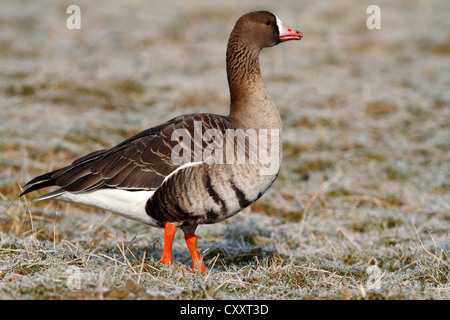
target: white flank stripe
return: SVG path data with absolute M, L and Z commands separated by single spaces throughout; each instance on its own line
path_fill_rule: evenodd
M 186 163 L 179 167 L 175 170 L 170 173 L 170 174 L 166 176 L 163 182 L 163 183 L 167 181 L 169 178 L 169 177 L 173 175 L 179 171 L 188 167 L 197 165 L 205 163 L 203 162 L 189 162 L 191 163 Z

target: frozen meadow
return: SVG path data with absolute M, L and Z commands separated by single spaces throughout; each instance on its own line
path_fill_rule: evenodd
M 450 4 L 447 0 L 376 1 L 381 10 L 381 29 L 367 29 L 369 1 L 346 0 L 342 1 L 180 1 L 72 1 L 81 8 L 81 30 L 69 30 L 66 25 L 68 3 L 53 0 L 27 1 L 1 0 L 0 15 L 0 299 L 450 299 L 450 18 Z M 304 39 L 263 50 L 260 59 L 264 81 L 283 120 L 283 162 L 280 175 L 266 195 L 236 216 L 219 224 L 198 226 L 199 249 L 208 268 L 207 274 L 190 274 L 177 265 L 190 266 L 190 257 L 180 231 L 174 240 L 175 268 L 157 264 L 161 254 L 164 232 L 96 209 L 54 202 L 33 203 L 34 195 L 18 199 L 22 185 L 35 176 L 66 165 L 74 159 L 95 150 L 111 147 L 129 136 L 182 113 L 201 112 L 228 114 L 229 100 L 225 69 L 225 52 L 228 36 L 237 18 L 248 11 L 271 10 L 288 25 L 303 32 Z

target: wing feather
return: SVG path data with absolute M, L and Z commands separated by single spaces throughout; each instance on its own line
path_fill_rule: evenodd
M 196 121 L 201 121 L 204 130 L 215 128 L 223 131 L 232 126 L 229 119 L 223 116 L 207 114 L 191 114 L 177 117 L 158 126 L 145 130 L 122 142 L 110 149 L 96 151 L 75 160 L 67 167 L 37 177 L 25 185 L 29 188 L 23 194 L 45 187 L 58 186 L 63 190 L 71 192 L 80 192 L 103 188 L 109 188 L 154 190 L 158 188 L 167 176 L 181 165 L 173 162 L 171 157 L 172 149 L 180 142 L 171 140 L 174 130 L 185 128 L 190 137 L 194 137 L 194 130 L 198 130 L 195 124 Z M 194 161 L 194 150 L 191 150 L 191 161 Z M 203 143 L 201 148 L 206 147 Z M 202 134 L 201 131 L 195 134 Z

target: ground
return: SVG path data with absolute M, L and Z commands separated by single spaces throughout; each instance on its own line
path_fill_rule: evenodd
M 0 299 L 408 299 L 450 299 L 450 185 L 449 181 L 450 119 L 450 3 L 446 1 L 282 1 L 124 1 L 44 1 L 32 2 L 5 0 L 0 4 L 0 259 Z M 274 12 L 286 25 L 301 30 L 305 38 L 262 51 L 261 60 L 263 79 L 282 117 L 284 154 L 281 174 L 267 194 L 249 208 L 223 223 L 198 227 L 199 249 L 209 269 L 206 274 L 190 274 L 183 267 L 192 265 L 181 232 L 176 236 L 174 250 L 175 268 L 156 264 L 162 252 L 163 231 L 91 208 L 52 202 L 32 203 L 33 195 L 17 199 L 22 185 L 35 176 L 68 164 L 75 158 L 98 149 L 107 148 L 140 131 L 182 113 L 201 112 L 227 113 L 229 101 L 225 70 L 225 43 L 236 19 L 245 12 L 262 9 Z M 66 26 L 68 4 L 77 4 L 81 10 L 81 30 L 69 30 Z M 367 9 L 373 3 L 381 8 L 381 29 L 367 29 Z

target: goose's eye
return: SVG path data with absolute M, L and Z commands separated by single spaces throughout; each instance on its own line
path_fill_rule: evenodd
M 271 21 L 270 20 L 266 20 L 265 23 L 266 25 L 270 25 L 271 23 Z

